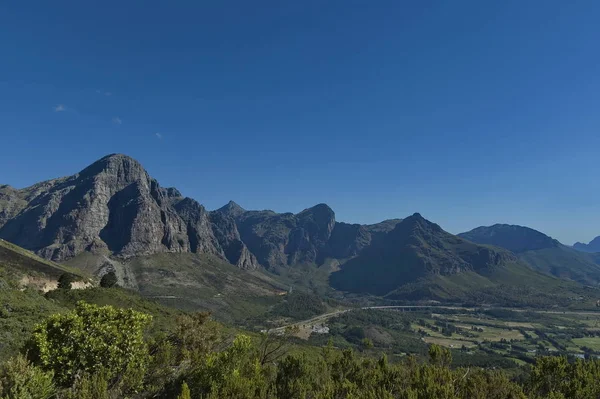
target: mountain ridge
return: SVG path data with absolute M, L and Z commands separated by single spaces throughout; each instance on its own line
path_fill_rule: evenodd
M 48 260 L 61 261 L 70 259 L 83 252 L 99 253 L 125 258 L 161 253 L 203 253 L 216 256 L 243 269 L 255 269 L 262 266 L 272 270 L 298 263 L 318 263 L 329 257 L 343 257 L 354 256 L 371 241 L 372 237 L 389 230 L 395 225 L 394 221 L 385 221 L 379 224 L 353 228 L 351 234 L 339 234 L 345 224 L 336 221 L 334 211 L 325 204 L 318 204 L 295 214 L 269 211 L 248 211 L 233 201 L 214 211 L 209 211 L 196 200 L 184 196 L 175 188 L 164 188 L 145 170 L 140 162 L 124 154 L 110 154 L 99 159 L 73 175 L 40 182 L 22 189 L 16 189 L 7 185 L 0 186 L 0 237 L 32 251 Z
M 385 295 L 404 285 L 409 284 L 432 275 L 453 275 L 468 271 L 477 273 L 484 269 L 498 267 L 507 262 L 517 262 L 516 256 L 507 250 L 476 244 L 444 231 L 440 226 L 423 218 L 418 212 L 396 224 L 394 229 L 375 241 L 359 255 L 345 263 L 341 270 L 331 275 L 330 281 L 335 288 L 353 292 L 364 292 L 377 295 Z
M 515 252 L 520 259 L 536 270 L 562 278 L 571 279 L 581 283 L 595 285 L 600 283 L 600 265 L 597 259 L 592 255 L 577 251 L 538 231 L 524 226 L 501 224 L 497 224 L 490 226 L 481 226 L 470 231 L 459 234 L 459 236 L 480 244 L 494 245 Z
M 573 246 L 573 248 L 583 252 L 600 253 L 600 236 L 597 236 L 587 244 L 579 242 L 576 242 Z

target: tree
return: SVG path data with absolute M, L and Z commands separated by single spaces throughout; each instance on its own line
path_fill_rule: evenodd
M 264 366 L 266 364 L 270 363 L 274 363 L 286 354 L 289 348 L 289 344 L 285 335 L 282 337 L 267 333 L 262 334 L 260 343 L 258 348 L 259 350 L 259 363 Z
M 100 281 L 100 286 L 104 288 L 111 288 L 117 285 L 118 281 L 117 277 L 114 271 L 110 271 L 103 276 L 102 277 Z
M 59 277 L 58 281 L 58 285 L 57 288 L 70 290 L 72 288 L 72 284 L 75 280 L 74 276 L 68 273 L 64 273 Z
M 452 361 L 452 356 L 450 350 L 447 349 L 435 344 L 429 345 L 429 356 L 430 364 L 443 367 L 449 367 Z
M 54 372 L 56 382 L 63 386 L 71 385 L 77 375 L 103 373 L 111 385 L 121 384 L 128 389 L 135 389 L 141 384 L 148 361 L 148 352 L 143 337 L 143 328 L 151 321 L 151 316 L 129 309 L 117 309 L 111 306 L 100 306 L 79 302 L 75 310 L 65 314 L 53 315 L 35 328 L 28 346 L 30 359 L 45 370 Z

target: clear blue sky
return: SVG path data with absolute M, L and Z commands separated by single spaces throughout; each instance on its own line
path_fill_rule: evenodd
M 71 174 L 104 155 L 117 152 L 135 156 L 163 186 L 174 186 L 213 210 L 232 199 L 248 209 L 264 208 L 295 212 L 320 202 L 329 203 L 341 221 L 368 223 L 418 212 L 454 233 L 497 222 L 521 224 L 537 228 L 566 243 L 589 240 L 600 233 L 600 1 L 401 1 L 397 0 L 209 1 L 55 1 L 3 1 L 0 5 L 0 181 L 20 188 L 41 180 Z

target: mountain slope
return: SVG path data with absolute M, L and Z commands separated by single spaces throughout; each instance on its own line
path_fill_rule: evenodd
M 1 239 L 0 240 L 0 267 L 14 275 L 19 275 L 42 276 L 52 279 L 56 279 L 65 273 L 69 273 L 81 278 L 85 277 L 76 269 L 72 268 L 49 261 L 38 256 L 33 253 Z
M 568 247 L 540 232 L 526 227 L 502 224 L 497 224 L 489 227 L 482 226 L 468 232 L 459 234 L 459 236 L 477 243 L 493 245 L 507 249 L 516 253 L 520 259 L 536 270 L 562 278 L 574 280 L 586 284 L 598 284 L 600 280 L 600 265 L 593 256 L 580 252 Z
M 500 249 L 475 244 L 446 232 L 437 225 L 428 221 L 418 214 L 414 214 L 396 225 L 394 229 L 375 240 L 356 257 L 345 263 L 340 271 L 332 274 L 330 280 L 333 287 L 347 291 L 385 295 L 403 286 L 431 276 L 448 276 L 468 272 L 481 273 L 513 263 L 518 263 L 517 258 L 510 252 Z
M 591 241 L 587 244 L 582 243 L 578 242 L 573 245 L 573 248 L 577 250 L 585 252 L 600 253 L 600 236 L 598 236 Z

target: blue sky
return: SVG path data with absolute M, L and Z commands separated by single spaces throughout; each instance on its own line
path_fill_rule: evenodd
M 135 156 L 163 186 L 174 186 L 213 210 L 232 199 L 248 209 L 264 208 L 296 212 L 319 202 L 330 204 L 340 221 L 369 223 L 419 212 L 454 233 L 498 222 L 528 225 L 565 242 L 588 241 L 600 233 L 600 50 L 600 3 L 596 1 L 364 1 L 345 0 L 263 1 L 55 1 L 7 1 L 0 3 L 0 134 L 3 150 L 0 159 L 0 182 L 22 188 L 40 180 L 71 174 L 104 155 L 117 152 Z

